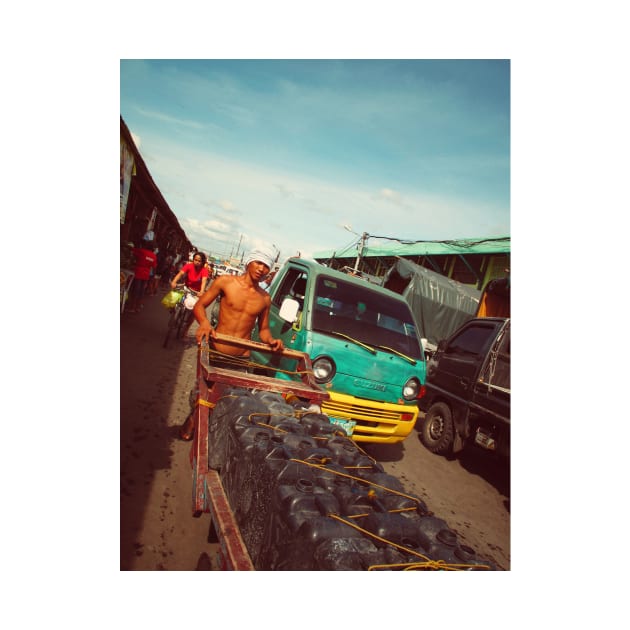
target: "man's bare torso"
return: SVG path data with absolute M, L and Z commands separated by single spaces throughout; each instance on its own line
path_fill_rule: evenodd
M 269 295 L 262 289 L 256 285 L 249 285 L 241 276 L 227 277 L 221 284 L 222 295 L 221 300 L 219 322 L 216 329 L 218 333 L 245 339 L 249 339 L 253 328 L 258 318 L 270 304 Z M 214 342 L 214 346 L 217 350 L 226 354 L 242 356 L 250 354 L 247 350 L 224 344 Z

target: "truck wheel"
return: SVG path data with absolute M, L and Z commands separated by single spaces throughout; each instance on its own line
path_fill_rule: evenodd
M 452 451 L 454 435 L 454 429 L 451 411 L 445 403 L 439 402 L 433 404 L 428 410 L 421 428 L 420 437 L 423 444 L 430 451 L 437 454 L 446 454 Z

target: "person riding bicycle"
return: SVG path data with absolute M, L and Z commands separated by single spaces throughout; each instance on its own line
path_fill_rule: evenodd
M 192 262 L 186 263 L 176 275 L 171 282 L 172 289 L 176 288 L 178 282 L 182 276 L 185 276 L 184 284 L 199 297 L 204 294 L 208 280 L 208 271 L 206 268 L 206 255 L 202 252 L 195 252 Z M 182 333 L 182 337 L 185 338 L 194 319 L 191 313 L 189 320 Z

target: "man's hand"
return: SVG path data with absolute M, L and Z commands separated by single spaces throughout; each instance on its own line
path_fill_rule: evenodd
M 216 339 L 216 332 L 208 320 L 207 320 L 199 324 L 195 335 L 199 346 L 201 345 L 204 338 L 209 342 L 209 338 Z
M 284 349 L 284 345 L 281 339 L 277 339 L 271 338 L 268 344 L 272 349 L 275 352 L 280 352 Z

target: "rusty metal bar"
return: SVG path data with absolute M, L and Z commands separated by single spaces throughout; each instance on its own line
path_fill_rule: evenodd
M 230 507 L 217 471 L 209 470 L 206 475 L 207 488 L 209 499 L 210 512 L 226 566 L 227 570 L 255 570 Z

